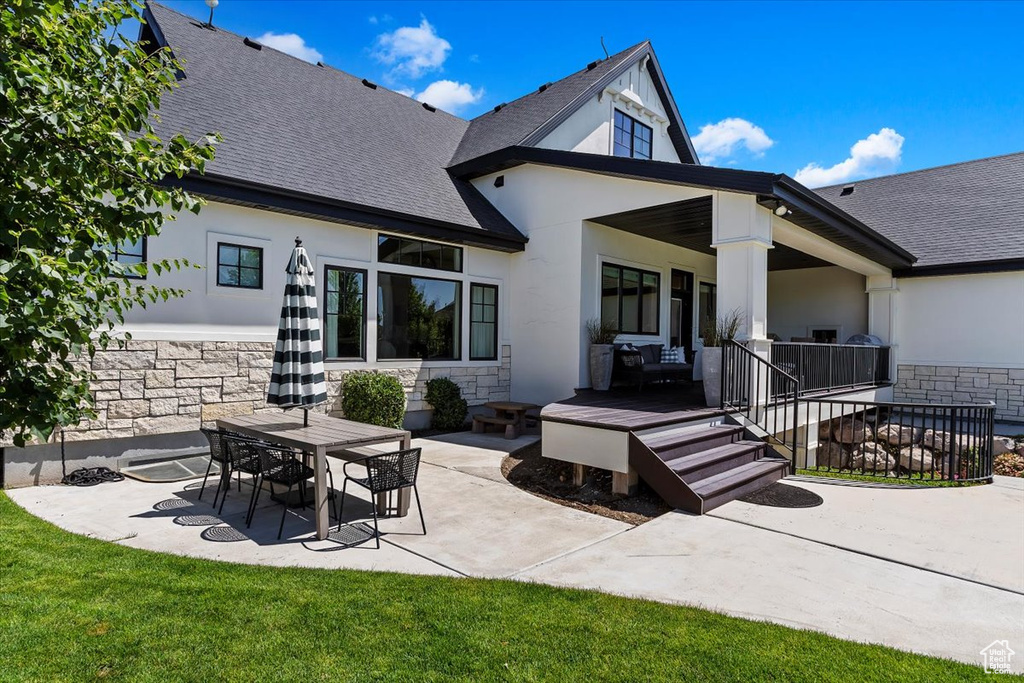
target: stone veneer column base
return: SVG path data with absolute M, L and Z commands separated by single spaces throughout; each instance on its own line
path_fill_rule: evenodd
M 925 402 L 968 403 L 992 401 L 996 404 L 995 419 L 999 420 L 1024 422 L 1024 369 L 970 366 L 944 366 L 899 364 L 897 382 L 894 388 L 895 401 Z

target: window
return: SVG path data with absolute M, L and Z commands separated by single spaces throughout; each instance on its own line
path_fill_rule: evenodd
M 401 237 L 385 235 L 380 235 L 378 241 L 378 260 L 381 262 L 455 272 L 462 272 L 462 248 Z
M 139 240 L 134 242 L 122 242 L 115 245 L 111 248 L 111 254 L 112 260 L 126 266 L 130 266 L 146 262 L 147 252 L 147 239 L 144 237 Z M 143 279 L 144 276 L 132 273 L 125 273 L 126 277 L 138 279 Z
M 473 283 L 471 287 L 470 316 L 470 360 L 497 360 L 497 304 L 498 290 L 497 286 Z
M 652 128 L 638 121 L 618 110 L 614 111 L 614 127 L 613 150 L 614 156 L 628 157 L 648 160 L 652 158 Z
M 632 334 L 659 334 L 660 276 L 656 273 L 610 264 L 603 264 L 602 268 L 601 321 L 610 325 L 619 333 Z
M 710 325 L 715 325 L 717 322 L 717 288 L 715 284 L 706 282 L 700 282 L 698 290 L 698 312 L 700 325 L 699 330 L 699 334 L 703 338 L 705 329 Z
M 410 359 L 435 360 L 460 360 L 461 316 L 461 282 L 381 272 L 378 276 L 377 360 Z
M 330 266 L 326 266 L 325 273 L 324 351 L 326 359 L 361 360 L 365 359 L 366 308 L 366 271 Z
M 253 247 L 227 243 L 218 243 L 217 266 L 217 286 L 253 289 L 262 289 L 263 283 L 263 248 Z

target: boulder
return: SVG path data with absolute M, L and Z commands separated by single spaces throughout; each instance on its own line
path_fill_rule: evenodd
M 1015 451 L 1014 450 L 1016 445 L 1015 438 L 1000 436 L 994 436 L 992 444 L 992 455 L 996 456 Z
M 829 442 L 824 445 L 819 445 L 816 452 L 816 461 L 818 467 L 826 467 L 831 469 L 842 470 L 850 468 L 850 453 L 842 446 L 835 442 Z
M 874 434 L 872 428 L 864 421 L 853 418 L 843 418 L 833 432 L 835 440 L 847 444 L 857 444 L 865 442 L 874 442 Z
M 832 432 L 838 424 L 838 420 L 824 420 L 819 423 L 818 432 L 819 439 L 824 440 L 831 440 L 832 436 L 831 437 Z
M 882 442 L 895 446 L 909 446 L 920 442 L 923 435 L 923 430 L 912 426 L 888 422 L 877 429 L 876 436 L 876 440 Z
M 924 432 L 922 440 L 923 445 L 938 452 L 961 454 L 966 451 L 976 447 L 977 443 L 976 437 L 964 434 L 956 436 L 956 443 L 954 447 L 952 435 L 948 432 L 929 429 Z
M 915 475 L 921 474 L 930 475 L 935 466 L 933 451 L 918 445 L 902 447 L 899 452 L 899 463 L 900 467 Z M 941 468 L 942 464 L 940 459 L 939 467 Z
M 887 475 L 893 473 L 896 467 L 896 461 L 885 449 L 883 445 L 872 441 L 866 441 L 853 447 L 851 465 L 855 472 L 860 471 L 869 474 L 875 473 Z

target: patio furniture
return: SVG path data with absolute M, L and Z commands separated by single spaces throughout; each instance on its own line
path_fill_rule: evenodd
M 351 482 L 369 490 L 371 494 L 378 497 L 387 496 L 393 491 L 406 492 L 411 489 L 416 499 L 424 535 L 426 534 L 425 521 L 416 483 L 421 454 L 421 448 L 415 448 L 374 455 L 344 463 L 344 477 L 340 509 L 338 515 L 339 530 L 343 512 L 347 483 Z M 378 523 L 378 505 L 371 506 L 375 532 L 376 548 L 380 548 L 380 537 Z M 347 470 L 352 465 L 363 465 L 366 470 L 366 477 L 353 477 Z M 390 510 L 385 506 L 385 512 Z
M 287 487 L 289 494 L 295 485 L 299 485 L 299 492 L 303 508 L 305 508 L 305 482 L 315 475 L 314 469 L 299 460 L 294 451 L 260 443 L 252 443 L 245 446 L 253 449 L 259 457 L 260 469 L 247 521 L 247 527 L 251 526 L 251 520 L 255 513 L 263 483 L 269 481 L 272 495 L 274 484 L 279 484 Z M 289 505 L 284 501 L 277 539 L 281 538 Z M 330 489 L 334 488 L 333 477 L 329 465 L 326 470 L 330 483 Z
M 628 348 L 624 345 L 616 345 L 613 364 L 613 382 L 623 382 L 630 385 L 637 385 L 641 391 L 644 384 L 649 382 L 692 381 L 693 373 L 693 365 L 685 362 L 662 362 L 662 344 L 649 344 Z
M 223 491 L 218 515 L 222 511 L 227 492 L 230 488 L 230 477 L 233 471 L 238 473 L 238 485 L 241 492 L 241 473 L 250 474 L 255 482 L 255 477 L 258 472 L 258 459 L 253 456 L 243 456 L 233 457 L 227 442 L 231 438 L 249 441 L 249 437 L 222 430 L 203 429 L 199 429 L 209 441 L 211 459 L 207 469 L 199 495 L 201 499 L 214 461 L 219 462 L 221 471 L 217 489 L 212 505 L 217 508 L 217 500 Z
M 246 520 L 247 527 L 250 521 L 259 483 L 258 479 L 261 471 L 261 464 L 259 454 L 255 447 L 262 442 L 245 436 L 231 433 L 222 433 L 221 440 L 225 445 L 229 455 L 229 468 L 234 468 L 237 472 L 244 472 L 252 476 L 253 489 L 247 509 Z M 229 479 L 225 479 L 226 485 L 224 496 L 221 500 L 221 506 L 218 510 L 218 514 L 221 514 L 227 491 L 230 487 Z M 230 469 L 227 476 L 230 477 Z
M 506 439 L 514 439 L 518 437 L 526 425 L 526 411 L 540 409 L 538 405 L 527 403 L 507 401 L 492 401 L 484 404 L 484 407 L 494 410 L 494 415 L 473 415 L 473 433 L 484 433 L 488 424 L 504 426 L 504 434 Z
M 303 416 L 291 412 L 279 413 L 267 413 L 219 419 L 216 424 L 221 428 L 233 431 L 277 445 L 307 452 L 313 454 L 315 501 L 316 537 L 322 541 L 329 534 L 327 479 L 327 453 L 342 451 L 349 448 L 399 441 L 402 450 L 410 447 L 411 435 L 408 431 L 366 424 L 315 414 L 308 415 L 309 426 L 303 426 Z M 398 513 L 401 517 L 408 513 L 410 498 L 408 488 L 398 492 Z M 377 498 L 378 511 L 386 511 L 386 494 Z

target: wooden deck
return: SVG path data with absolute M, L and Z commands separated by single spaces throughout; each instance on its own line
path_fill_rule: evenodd
M 706 407 L 701 383 L 689 384 L 648 385 L 641 392 L 634 388 L 618 388 L 603 392 L 586 389 L 578 391 L 576 396 L 546 405 L 540 413 L 543 421 L 601 428 L 618 431 L 635 431 L 663 426 L 683 421 L 711 418 L 727 414 L 723 409 Z

